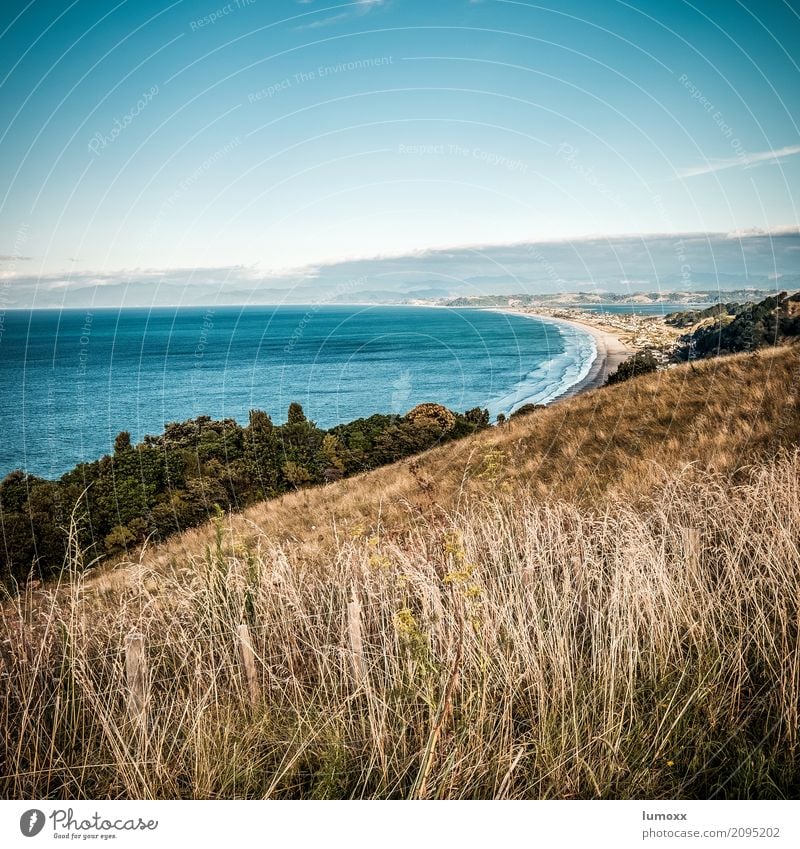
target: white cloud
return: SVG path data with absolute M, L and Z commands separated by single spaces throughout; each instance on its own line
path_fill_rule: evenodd
M 314 29 L 322 28 L 336 23 L 349 17 L 348 13 L 341 13 L 324 18 L 317 19 L 307 24 L 304 24 L 296 28 L 297 30 Z
M 727 169 L 738 167 L 746 168 L 765 163 L 777 164 L 787 158 L 800 153 L 800 145 L 792 145 L 775 150 L 771 150 L 754 153 L 743 153 L 734 157 L 711 160 L 703 165 L 679 169 L 679 177 L 688 178 Z
M 784 225 L 772 227 L 764 228 L 757 227 L 737 229 L 729 232 L 727 237 L 737 239 L 765 236 L 783 236 L 790 235 L 795 236 L 800 234 L 800 228 L 796 225 Z
M 346 11 L 338 13 L 322 18 L 316 19 L 309 23 L 303 24 L 295 28 L 298 31 L 323 28 L 332 25 L 349 18 L 353 15 L 365 15 L 372 9 L 387 5 L 388 0 L 356 0 L 355 4 L 351 4 L 352 11 Z M 307 4 L 312 0 L 299 0 L 300 3 Z
M 0 271 L 8 306 L 120 306 L 228 304 L 273 304 L 379 300 L 456 295 L 502 294 L 566 291 L 701 291 L 747 287 L 770 288 L 768 281 L 783 278 L 782 285 L 791 289 L 800 286 L 800 230 L 795 225 L 762 229 L 756 228 L 724 233 L 705 232 L 599 236 L 501 245 L 472 245 L 389 256 L 360 258 L 273 272 L 252 266 L 109 270 L 33 275 Z

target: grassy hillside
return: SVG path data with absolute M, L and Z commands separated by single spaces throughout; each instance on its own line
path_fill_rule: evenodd
M 685 365 L 598 390 L 363 476 L 285 496 L 188 532 L 104 573 L 82 575 L 77 551 L 74 578 L 61 588 L 32 589 L 3 611 L 0 776 L 3 796 L 174 797 L 693 797 L 796 796 L 800 788 L 798 705 L 800 701 L 800 352 L 794 347 Z M 139 729 L 125 711 L 124 639 L 133 629 L 144 634 L 149 686 L 147 725 Z M 255 695 L 244 674 L 236 638 L 239 625 L 248 624 L 256 657 Z
M 502 493 L 527 493 L 548 501 L 567 500 L 582 507 L 602 507 L 608 497 L 634 501 L 647 495 L 673 471 L 690 477 L 699 467 L 723 474 L 774 455 L 779 446 L 800 442 L 799 395 L 800 348 L 779 348 L 685 365 L 583 395 L 524 417 L 512 418 L 507 424 L 426 453 L 408 461 L 326 487 L 306 490 L 255 506 L 227 520 L 232 533 L 249 542 L 265 536 L 300 546 L 312 554 L 335 539 L 381 526 L 385 530 L 405 529 L 437 507 L 447 509 Z M 179 536 L 145 556 L 146 564 L 158 567 L 181 560 L 209 544 L 214 534 L 209 524 Z

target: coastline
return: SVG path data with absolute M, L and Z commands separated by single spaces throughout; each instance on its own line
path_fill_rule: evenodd
M 594 338 L 596 353 L 586 375 L 554 398 L 546 402 L 547 406 L 604 385 L 608 376 L 616 370 L 619 365 L 635 353 L 636 349 L 625 343 L 618 336 L 606 329 L 579 320 L 558 318 L 544 314 L 505 307 L 501 308 L 488 308 L 492 311 L 526 317 L 571 326 L 590 334 Z

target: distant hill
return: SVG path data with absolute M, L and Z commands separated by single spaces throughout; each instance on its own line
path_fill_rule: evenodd
M 584 292 L 541 294 L 482 295 L 461 297 L 441 300 L 442 305 L 454 307 L 523 306 L 568 306 L 579 307 L 585 305 L 633 305 L 684 304 L 691 307 L 700 304 L 720 304 L 721 295 L 732 301 L 741 302 L 759 301 L 771 294 L 769 289 L 735 289 L 721 293 L 718 289 L 691 291 L 657 291 L 620 294 L 611 292 Z
M 330 303 L 342 304 L 361 303 L 380 305 L 405 304 L 418 300 L 429 300 L 440 299 L 448 297 L 448 290 L 443 288 L 429 287 L 404 292 L 391 290 L 355 290 L 351 292 L 340 294 L 330 298 Z
M 671 313 L 665 316 L 664 321 L 668 324 L 677 328 L 688 328 L 710 319 L 714 320 L 728 317 L 732 318 L 746 306 L 739 302 L 731 301 L 731 302 L 715 304 L 703 310 L 690 310 Z
M 800 293 L 789 295 L 783 292 L 755 303 L 719 305 L 703 311 L 676 313 L 666 317 L 665 321 L 677 327 L 694 327 L 683 339 L 677 353 L 679 358 L 708 357 L 755 350 L 795 339 L 800 335 Z

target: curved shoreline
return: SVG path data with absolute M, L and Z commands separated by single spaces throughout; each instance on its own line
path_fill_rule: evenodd
M 505 308 L 488 308 L 492 311 L 571 326 L 587 333 L 594 338 L 596 354 L 585 376 L 546 403 L 548 405 L 604 385 L 608 376 L 616 370 L 619 365 L 635 353 L 635 349 L 627 345 L 613 333 L 587 323 L 571 319 L 558 318 L 543 314 Z

